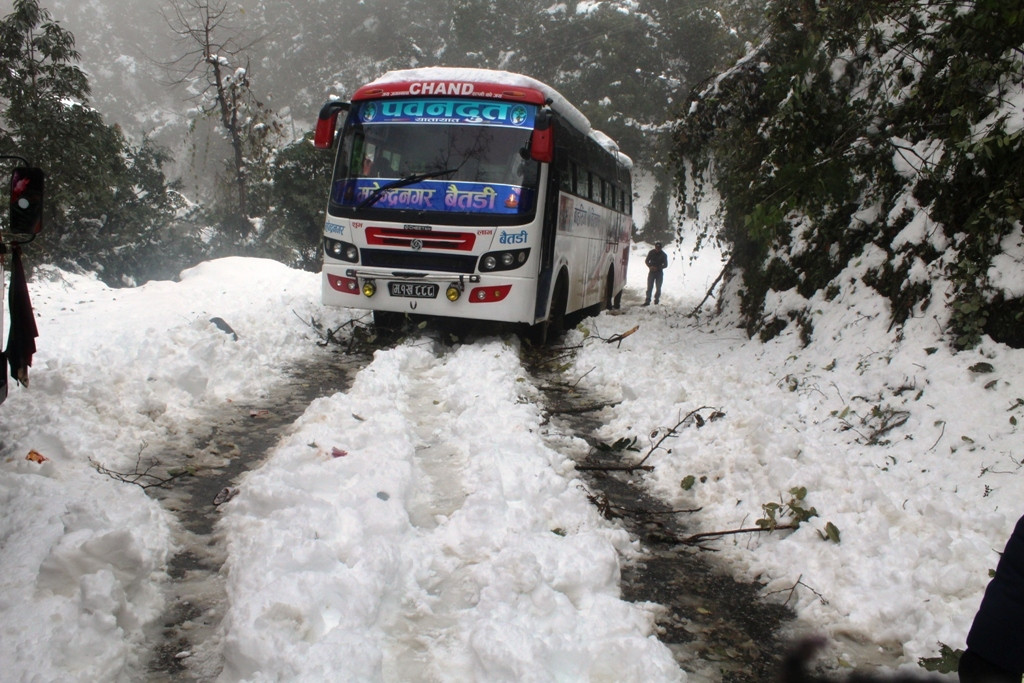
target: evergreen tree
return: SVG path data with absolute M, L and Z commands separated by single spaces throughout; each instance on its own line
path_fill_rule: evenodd
M 66 265 L 75 265 L 104 272 L 108 281 L 115 282 L 139 276 L 132 263 L 140 263 L 139 252 L 156 239 L 156 228 L 167 223 L 172 210 L 167 184 L 160 167 L 164 160 L 163 154 L 145 141 L 139 148 L 130 146 L 119 129 L 105 124 L 100 114 L 88 105 L 89 83 L 76 63 L 79 59 L 72 34 L 53 21 L 37 0 L 15 0 L 14 12 L 0 21 L 0 97 L 4 106 L 0 119 L 0 142 L 5 150 L 23 156 L 48 173 L 45 231 L 37 243 L 46 259 Z
M 315 148 L 312 143 L 312 135 L 308 136 L 282 149 L 275 159 L 271 181 L 268 185 L 268 198 L 269 206 L 264 222 L 264 239 L 268 254 L 293 267 L 314 271 L 320 268 L 319 248 L 324 228 L 325 213 L 333 159 L 333 154 Z
M 742 287 L 736 287 L 748 332 L 769 338 L 795 321 L 807 340 L 813 335 L 812 307 L 779 313 L 766 306 L 769 292 L 793 290 L 806 299 L 835 297 L 847 283 L 838 280 L 852 262 L 872 253 L 886 256 L 857 277 L 890 301 L 892 325 L 896 328 L 940 297 L 948 303 L 948 320 L 940 320 L 957 349 L 977 345 L 982 335 L 1023 346 L 1024 297 L 1003 289 L 993 275 L 1007 239 L 1019 232 L 1024 210 L 1024 134 L 1018 122 L 1024 11 L 1020 4 L 988 0 L 952 3 L 938 0 L 838 0 L 821 5 L 803 0 L 774 0 L 771 4 L 769 34 L 760 46 L 695 96 L 675 136 L 681 188 L 696 203 L 703 184 L 713 183 L 722 199 L 719 235 Z M 907 230 L 914 220 L 932 225 L 926 232 Z

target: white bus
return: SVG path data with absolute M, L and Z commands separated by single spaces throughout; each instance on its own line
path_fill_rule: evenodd
M 608 137 L 593 129 L 586 117 L 549 86 L 531 78 L 506 72 L 475 69 L 425 68 L 390 72 L 355 91 L 351 102 L 330 101 L 321 109 L 315 135 L 316 147 L 333 148 L 340 114 L 345 114 L 331 185 L 324 234 L 323 301 L 326 305 L 371 309 L 377 325 L 392 326 L 407 314 L 529 324 L 542 340 L 562 331 L 567 314 L 617 305 L 625 282 L 631 229 L 631 162 Z

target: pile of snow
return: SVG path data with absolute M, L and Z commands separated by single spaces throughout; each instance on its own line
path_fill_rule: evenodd
M 0 411 L 0 656 L 7 680 L 132 680 L 149 654 L 143 628 L 163 612 L 162 580 L 172 549 L 172 517 L 139 488 L 97 473 L 93 462 L 122 473 L 135 471 L 140 456 L 147 460 L 165 443 L 190 439 L 182 430 L 189 421 L 228 399 L 262 394 L 275 384 L 288 360 L 307 354 L 310 343 L 299 319 L 320 313 L 315 294 L 317 278 L 265 260 L 227 259 L 185 271 L 179 283 L 155 282 L 133 289 L 110 290 L 95 278 L 43 270 L 29 284 L 40 332 L 28 390 L 13 386 Z M 241 337 L 237 343 L 208 321 L 228 312 Z
M 421 338 L 377 353 L 348 391 L 315 401 L 261 467 L 242 478 L 239 495 L 220 508 L 228 547 L 226 616 L 220 639 L 226 680 L 315 679 L 404 680 L 417 673 L 440 680 L 686 680 L 653 634 L 654 607 L 623 602 L 618 589 L 619 568 L 638 548 L 592 509 L 567 455 L 554 450 L 513 341 L 491 340 L 444 350 Z M 1016 388 L 1024 353 L 987 341 L 978 350 L 953 355 L 926 316 L 911 323 L 897 340 L 871 291 L 845 290 L 815 321 L 816 341 L 802 349 L 794 332 L 762 345 L 725 323 L 688 317 L 722 266 L 714 256 L 692 263 L 673 245 L 662 305 L 603 314 L 587 324 L 603 337 L 640 327 L 619 345 L 587 340 L 569 372 L 593 392 L 622 402 L 603 413 L 606 442 L 637 435 L 643 447 L 694 409 L 709 405 L 725 416 L 682 429 L 651 456 L 644 484 L 675 507 L 703 508 L 691 521 L 695 532 L 754 526 L 769 502 L 784 504 L 799 486 L 818 514 L 796 530 L 734 536 L 709 542 L 740 576 L 766 581 L 766 592 L 798 609 L 801 629 L 833 636 L 832 664 L 878 661 L 911 667 L 944 644 L 959 648 L 1024 499 L 1017 431 L 1023 404 Z M 42 272 L 29 283 L 41 330 L 29 389 L 14 387 L 0 411 L 0 659 L 10 680 L 138 680 L 154 645 L 146 629 L 166 608 L 163 589 L 177 521 L 141 490 L 98 473 L 91 461 L 126 472 L 170 442 L 188 443 L 190 425 L 217 406 L 271 395 L 287 365 L 317 353 L 309 320 L 339 327 L 351 313 L 319 306 L 319 276 L 256 259 L 223 259 L 186 271 L 179 282 L 154 282 L 132 289 L 110 290 L 92 278 Z M 642 299 L 644 245 L 636 246 L 627 301 Z M 223 317 L 238 335 L 237 342 L 209 320 Z M 840 532 L 840 543 L 822 540 L 828 523 Z

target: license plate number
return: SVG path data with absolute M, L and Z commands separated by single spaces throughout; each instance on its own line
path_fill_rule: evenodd
M 419 298 L 436 298 L 440 287 L 434 283 L 420 283 L 392 282 L 388 284 L 390 295 L 394 297 Z

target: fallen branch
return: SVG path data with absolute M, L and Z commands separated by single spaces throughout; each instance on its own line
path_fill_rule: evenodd
M 794 585 L 788 589 L 784 589 L 767 593 L 765 597 L 774 595 L 788 591 L 789 595 L 783 605 L 786 606 L 793 597 L 796 590 L 799 586 L 803 586 L 812 592 L 818 599 L 822 605 L 829 605 L 828 601 L 821 593 L 802 581 L 802 574 L 801 574 Z
M 90 458 L 90 462 L 97 471 L 118 481 L 139 486 L 144 490 L 151 488 L 163 487 L 180 477 L 193 474 L 193 470 L 189 468 L 169 471 L 166 477 L 151 473 L 159 464 L 155 461 L 143 470 L 141 463 L 142 451 L 147 447 L 144 443 L 138 454 L 134 470 L 127 472 L 121 472 L 113 470 Z
M 903 425 L 908 421 L 911 414 L 909 411 L 893 411 L 886 415 L 882 422 L 881 426 L 874 430 L 867 442 L 868 445 L 878 445 L 881 441 L 881 437 L 894 429 Z
M 352 354 L 357 344 L 364 343 L 368 328 L 363 319 L 369 317 L 365 315 L 358 318 L 354 318 L 333 329 L 327 328 L 320 322 L 312 317 L 308 322 L 293 310 L 293 314 L 314 331 L 320 339 L 319 346 L 335 345 L 345 347 L 345 353 Z M 347 339 L 340 334 L 344 329 L 350 327 L 353 331 Z M 364 333 L 360 340 L 360 331 Z
M 532 360 L 531 365 L 537 368 L 546 368 L 561 371 L 569 367 L 569 360 L 590 341 L 596 340 L 608 343 L 619 343 L 639 330 L 639 324 L 626 332 L 615 334 L 608 338 L 602 337 L 599 333 L 588 330 L 585 331 L 583 340 L 578 344 L 557 346 L 536 346 L 530 345 Z
M 623 340 L 638 331 L 640 325 L 636 325 L 631 329 L 623 333 L 615 334 L 608 338 L 602 340 L 606 343 L 617 343 L 620 347 Z
M 574 390 L 584 378 L 592 372 L 596 368 L 592 368 L 582 375 L 571 385 Z
M 943 419 L 941 425 L 940 433 L 938 437 L 932 445 L 927 451 L 931 451 L 935 449 L 943 437 L 945 429 L 946 423 Z
M 677 436 L 679 428 L 691 421 L 697 424 L 698 428 L 703 426 L 706 422 L 699 412 L 703 410 L 709 410 L 713 411 L 707 421 L 712 421 L 725 415 L 715 408 L 708 406 L 702 406 L 691 411 L 673 426 L 665 431 L 660 437 L 649 449 L 642 459 L 633 464 L 619 465 L 591 465 L 577 464 L 576 469 L 582 471 L 615 471 L 632 472 L 636 470 L 652 471 L 653 467 L 645 465 L 646 461 L 658 450 L 668 450 L 662 448 L 662 444 L 668 439 Z
M 767 527 L 762 527 L 744 528 L 724 531 L 706 532 L 698 533 L 681 540 L 681 544 L 695 545 L 699 542 L 706 539 L 749 533 L 768 532 L 779 530 L 792 530 L 797 528 L 797 524 L 786 524 Z
M 725 264 L 719 274 L 709 288 L 701 301 L 691 312 L 688 317 L 695 317 L 703 306 L 706 301 L 711 297 L 714 290 L 731 266 L 732 264 L 732 258 L 730 258 Z

